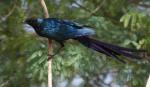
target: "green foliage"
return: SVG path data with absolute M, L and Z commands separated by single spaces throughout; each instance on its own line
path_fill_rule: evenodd
M 149 18 L 146 18 L 149 16 L 147 14 L 143 12 L 144 13 L 140 12 L 128 12 L 130 13 L 126 13 L 120 20 L 122 22 L 123 22 L 125 28 L 128 28 L 126 27 L 131 26 L 131 29 L 137 31 L 135 30 L 143 28 L 148 27 L 147 23 L 148 25 L 150 22 L 149 23 Z
M 39 85 L 42 83 L 47 83 L 47 43 L 46 39 L 40 37 L 36 35 L 25 31 L 23 24 L 24 18 L 39 17 L 44 17 L 43 11 L 39 4 L 38 0 L 22 0 L 15 2 L 8 0 L 2 2 L 0 1 L 1 8 L 0 9 L 0 55 L 0 87 L 32 87 L 32 85 Z M 149 52 L 150 46 L 150 21 L 149 10 L 139 10 L 136 3 L 136 5 L 126 0 L 81 0 L 81 3 L 78 3 L 83 6 L 76 5 L 76 7 L 71 6 L 75 3 L 76 0 L 46 0 L 49 11 L 51 17 L 56 17 L 64 19 L 68 19 L 79 22 L 79 23 L 91 26 L 95 29 L 96 33 L 94 37 L 103 41 L 112 43 L 117 44 L 121 46 L 140 49 L 141 48 L 146 48 Z M 59 54 L 54 57 L 53 62 L 53 78 L 55 82 L 59 79 L 68 79 L 68 81 L 78 74 L 84 79 L 85 83 L 85 87 L 91 87 L 90 81 L 97 75 L 105 77 L 107 73 L 111 71 L 117 75 L 113 78 L 121 87 L 125 85 L 128 87 L 144 87 L 150 70 L 149 66 L 149 62 L 147 59 L 139 61 L 129 60 L 125 60 L 128 62 L 126 65 L 118 62 L 102 54 L 100 54 L 83 46 L 75 41 L 70 40 L 66 41 L 66 45 Z M 54 51 L 56 51 L 59 45 L 57 43 L 53 43 Z M 100 5 L 101 6 L 95 13 L 91 13 Z M 148 54 L 140 54 L 146 56 L 150 54 Z M 142 2 L 145 3 L 146 0 Z M 101 79 L 104 80 L 104 78 Z

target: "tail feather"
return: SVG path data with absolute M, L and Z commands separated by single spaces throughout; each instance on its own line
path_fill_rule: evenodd
M 103 41 L 99 41 L 92 39 L 91 38 L 92 41 L 98 44 L 100 44 L 106 46 L 106 47 L 118 50 L 128 51 L 129 52 L 146 52 L 146 50 L 142 49 L 139 50 L 135 49 L 130 49 L 132 48 L 128 49 L 130 48 L 120 47 L 112 44 L 101 42 Z M 86 38 L 88 38 L 87 36 Z M 90 39 L 90 38 L 89 37 L 89 39 Z
M 99 44 L 101 43 L 96 43 L 97 45 L 102 46 L 106 49 L 108 50 L 112 50 L 110 51 L 114 53 L 117 55 L 123 55 L 130 58 L 141 59 L 141 57 L 136 55 L 132 52 L 126 50 L 120 49 L 116 49 L 112 47 L 109 48 L 107 45 Z M 139 52 L 138 50 L 137 52 Z M 142 50 L 142 52 L 143 52 L 143 51 Z
M 94 50 L 102 53 L 115 59 L 123 63 L 125 63 L 125 61 L 117 57 L 120 56 L 125 56 L 132 59 L 143 59 L 139 56 L 134 54 L 136 52 L 144 52 L 147 50 L 140 50 L 132 49 L 121 47 L 114 45 L 106 43 L 96 40 L 93 39 L 85 36 L 83 37 L 74 38 L 77 40 L 85 46 Z
M 119 57 L 113 54 L 113 53 L 109 51 L 104 48 L 100 47 L 95 44 L 93 44 L 93 49 L 96 49 L 96 51 L 101 52 L 101 50 L 104 54 L 113 58 L 120 62 L 125 63 L 127 63 L 125 61 L 119 58 L 117 58 Z

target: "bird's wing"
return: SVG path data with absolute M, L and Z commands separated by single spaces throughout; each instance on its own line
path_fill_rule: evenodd
M 69 26 L 76 27 L 76 29 L 82 29 L 83 27 L 87 27 L 91 28 L 91 26 L 86 25 L 82 25 L 74 21 L 68 20 L 65 19 L 65 20 L 60 19 L 56 18 L 47 18 L 48 20 L 51 19 L 49 20 L 54 20 L 62 24 L 68 25 Z
M 75 22 L 67 20 L 63 20 L 55 18 L 49 18 L 45 20 L 49 21 L 47 22 L 51 24 L 48 25 L 52 25 L 50 27 L 52 28 L 54 26 L 53 30 L 55 31 L 55 36 L 56 34 L 60 36 L 61 36 L 61 38 L 65 39 L 69 39 L 78 37 L 83 36 L 89 36 L 95 34 L 94 30 L 90 28 L 86 27 L 83 26 Z M 55 28 L 57 29 L 54 29 Z
M 84 25 L 81 25 L 76 22 L 71 21 L 67 20 L 61 20 L 61 22 L 63 25 L 64 26 L 68 26 L 66 27 L 70 29 L 68 30 L 72 31 L 67 34 L 72 34 L 73 33 L 75 37 L 84 36 L 88 36 L 96 34 L 95 33 L 95 31 L 91 28 Z M 75 31 L 76 31 L 76 32 L 75 33 Z

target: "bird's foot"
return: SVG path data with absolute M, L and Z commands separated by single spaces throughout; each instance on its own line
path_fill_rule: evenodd
M 52 59 L 54 56 L 55 55 L 48 54 L 48 61 Z

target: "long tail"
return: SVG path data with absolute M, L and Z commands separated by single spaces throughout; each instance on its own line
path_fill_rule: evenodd
M 93 39 L 86 36 L 81 36 L 83 37 L 74 38 L 77 40 L 85 46 L 92 49 L 102 53 L 115 59 L 123 63 L 125 63 L 125 62 L 124 60 L 119 58 L 118 56 L 123 56 L 133 59 L 143 59 L 139 56 L 134 54 L 135 53 L 142 52 L 146 52 L 146 50 L 141 50 L 131 49 L 123 47 L 121 47 L 114 45 L 106 43 Z

